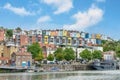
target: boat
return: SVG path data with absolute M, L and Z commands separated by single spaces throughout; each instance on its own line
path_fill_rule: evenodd
M 106 60 L 98 62 L 93 62 L 91 66 L 93 70 L 116 70 L 117 66 L 116 68 L 116 62 L 112 60 Z

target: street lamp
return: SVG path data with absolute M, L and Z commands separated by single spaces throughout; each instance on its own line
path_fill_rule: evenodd
M 76 63 L 77 61 L 77 46 L 76 48 Z
M 78 60 L 78 44 L 76 47 L 76 63 Z

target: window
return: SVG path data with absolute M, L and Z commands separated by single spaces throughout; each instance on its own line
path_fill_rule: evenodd
M 82 44 L 82 42 L 83 41 L 79 40 L 79 44 Z
M 75 41 L 74 39 L 73 44 L 76 44 L 76 40 Z
M 4 57 L 4 53 L 1 53 L 1 57 Z
M 59 38 L 58 39 L 57 37 L 56 42 L 59 43 Z
M 65 39 L 62 39 L 62 43 L 65 43 Z
M 71 43 L 71 40 L 69 38 L 68 43 Z
M 52 39 L 51 37 L 50 42 L 53 42 L 53 38 Z
M 47 42 L 47 36 L 45 39 L 45 42 Z
M 38 37 L 38 41 L 41 42 L 41 37 Z
M 87 41 L 85 41 L 85 44 L 87 44 Z

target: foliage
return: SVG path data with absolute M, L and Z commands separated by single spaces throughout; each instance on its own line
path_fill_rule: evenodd
M 40 61 L 42 61 L 44 59 L 43 54 L 41 51 L 37 54 L 39 55 L 35 57 L 35 60 Z
M 65 48 L 64 50 L 61 48 L 57 48 L 57 49 L 54 53 L 56 60 L 60 61 L 64 59 L 68 61 L 70 60 L 74 60 L 75 58 L 74 50 L 71 48 Z
M 116 48 L 115 52 L 116 52 L 117 57 L 119 57 L 120 59 L 120 46 L 119 44 Z
M 31 52 L 33 58 L 36 58 L 38 55 L 38 53 L 42 53 L 42 49 L 40 47 L 39 43 L 36 42 L 32 44 L 33 45 L 28 46 L 27 50 L 29 51 L 27 52 Z
M 62 48 L 57 48 L 57 49 L 54 53 L 56 60 L 60 61 L 64 59 L 63 50 Z
M 117 47 L 118 42 L 114 41 L 112 41 L 102 40 L 102 43 L 103 51 L 112 51 L 110 50 L 115 51 L 116 45 Z
M 55 58 L 57 59 L 55 60 L 61 61 L 65 58 L 64 57 L 63 53 L 57 53 Z
M 19 27 L 17 27 L 16 30 L 21 30 L 19 31 L 23 30 Z
M 47 60 L 52 61 L 54 60 L 54 55 L 50 53 L 47 58 Z
M 116 52 L 117 57 L 119 57 L 120 59 L 120 40 L 116 41 L 106 41 L 104 40 L 102 41 L 103 51 L 111 51 L 111 50 Z
M 92 58 L 95 59 L 102 59 L 102 52 L 100 51 L 95 50 L 92 54 Z
M 54 53 L 55 57 L 58 53 L 63 53 L 63 49 L 61 48 L 57 48 L 57 49 Z
M 13 30 L 11 29 L 7 29 L 6 32 L 6 36 L 9 38 L 13 36 Z
M 91 60 L 92 55 L 90 51 L 87 49 L 83 50 L 80 54 L 79 52 L 80 57 L 86 60 Z
M 64 53 L 64 59 L 68 61 L 70 60 L 74 60 L 75 58 L 75 53 L 73 49 L 71 48 L 65 48 Z

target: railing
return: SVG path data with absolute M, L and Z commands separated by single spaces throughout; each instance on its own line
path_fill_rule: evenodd
M 1 69 L 27 69 L 27 67 L 17 66 L 0 66 Z

